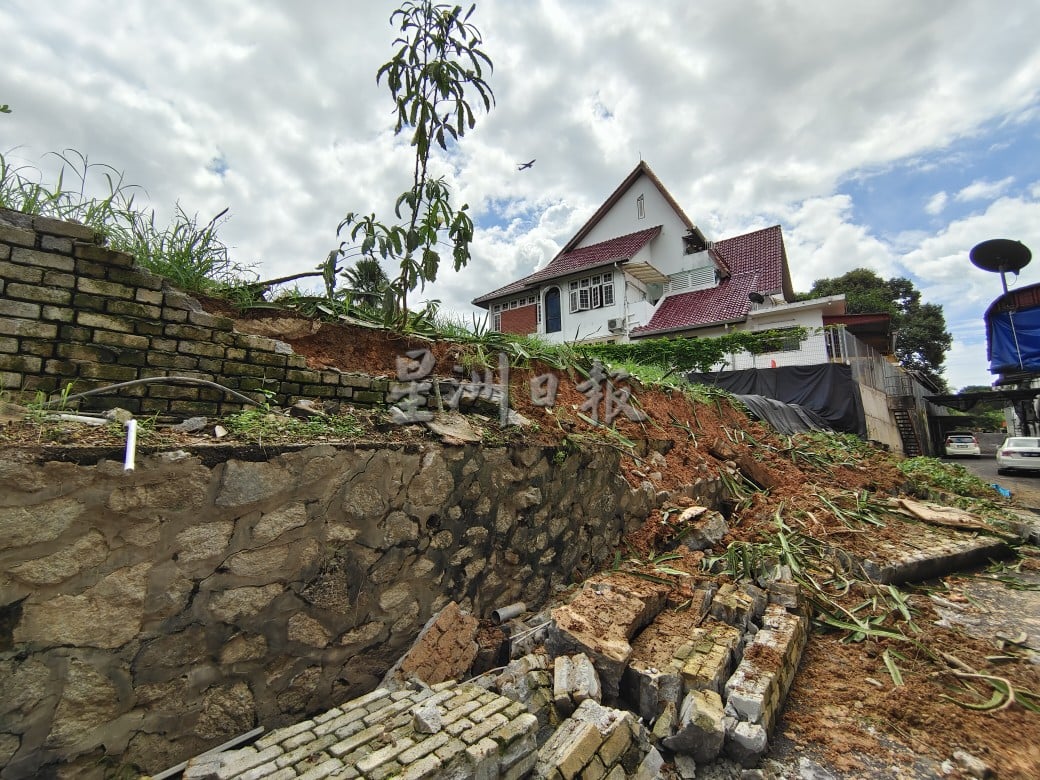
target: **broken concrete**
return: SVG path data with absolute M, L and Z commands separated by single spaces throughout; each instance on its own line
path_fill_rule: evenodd
M 461 611 L 456 602 L 450 602 L 442 610 L 430 618 L 411 647 L 385 675 L 381 686 L 393 690 L 399 690 L 415 679 L 431 685 L 462 678 L 470 668 L 479 650 L 476 640 L 479 624 L 475 617 Z

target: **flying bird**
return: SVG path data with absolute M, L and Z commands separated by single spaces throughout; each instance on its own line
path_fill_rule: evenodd
M 536 160 L 532 159 L 531 161 L 524 163 L 518 164 L 518 170 L 528 169 L 532 167 Z

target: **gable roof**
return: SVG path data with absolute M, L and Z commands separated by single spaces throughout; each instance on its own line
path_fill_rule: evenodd
M 520 293 L 549 280 L 619 262 L 627 262 L 662 231 L 661 225 L 570 251 L 563 250 L 545 267 L 521 279 L 474 299 L 472 304 L 485 307 L 490 301 L 507 296 Z
M 793 297 L 783 242 L 781 227 L 777 225 L 714 243 L 712 248 L 719 256 L 730 273 L 714 287 L 668 296 L 660 304 L 649 322 L 631 330 L 632 337 L 642 337 L 739 321 L 746 318 L 752 304 L 747 293 L 756 292 L 765 295 L 781 294 L 786 299 Z
M 647 163 L 641 160 L 638 164 L 589 219 L 566 244 L 561 251 L 566 252 L 573 250 L 622 197 L 625 193 L 638 179 L 641 175 L 645 175 L 657 189 L 688 230 L 695 232 L 706 244 L 707 240 L 674 199 Z

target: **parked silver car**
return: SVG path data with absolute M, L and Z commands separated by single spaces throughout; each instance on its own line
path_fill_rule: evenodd
M 1032 437 L 1009 437 L 1001 445 L 996 452 L 997 470 L 999 474 L 1014 470 L 1023 470 L 1040 471 L 1040 438 Z

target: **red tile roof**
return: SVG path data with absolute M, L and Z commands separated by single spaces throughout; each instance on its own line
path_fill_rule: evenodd
M 750 309 L 749 291 L 767 295 L 788 293 L 790 289 L 781 229 L 778 225 L 714 243 L 713 248 L 730 272 L 716 287 L 667 296 L 660 304 L 649 322 L 632 330 L 632 337 L 643 337 L 743 320 Z
M 543 268 L 528 276 L 474 299 L 473 305 L 486 306 L 490 301 L 521 292 L 549 280 L 605 265 L 629 260 L 661 232 L 661 225 L 567 252 L 561 252 Z

